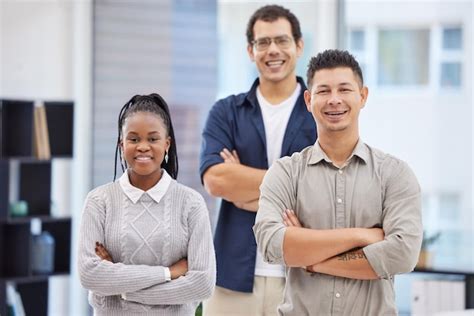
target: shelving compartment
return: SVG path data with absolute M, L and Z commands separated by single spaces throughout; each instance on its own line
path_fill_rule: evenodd
M 16 284 L 16 288 L 22 299 L 23 306 L 25 310 L 25 315 L 36 315 L 40 316 L 42 315 L 46 316 L 48 312 L 48 281 L 46 278 L 45 280 L 33 282 L 23 283 L 20 282 Z
M 33 156 L 33 113 L 34 105 L 33 101 L 5 100 L 0 100 L 0 121 L 1 125 L 0 132 L 0 158 L 17 157 L 29 157 Z
M 55 241 L 54 268 L 53 274 L 69 274 L 71 265 L 70 264 L 71 242 L 71 218 L 59 218 L 57 219 L 52 219 L 48 221 L 43 221 L 42 226 L 42 231 L 48 231 L 53 237 Z
M 0 264 L 1 266 L 0 278 L 5 279 L 10 279 L 26 277 L 30 276 L 30 223 L 13 224 L 2 223 L 0 224 L 1 254 L 2 259 Z
M 73 138 L 74 108 L 72 102 L 48 101 L 50 102 L 44 102 L 46 113 L 48 128 L 48 132 L 50 144 L 51 154 L 52 157 L 72 157 L 73 153 Z
M 50 215 L 51 201 L 51 162 L 48 161 L 44 162 L 21 162 L 19 169 L 19 200 L 25 200 L 28 204 L 28 216 L 30 217 L 46 215 Z

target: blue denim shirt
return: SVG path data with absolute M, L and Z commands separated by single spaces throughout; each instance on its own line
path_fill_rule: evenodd
M 260 80 L 256 79 L 249 92 L 231 96 L 217 101 L 210 111 L 202 135 L 202 144 L 200 158 L 200 170 L 201 180 L 208 167 L 224 162 L 219 154 L 222 149 L 236 150 L 242 164 L 259 169 L 268 169 L 265 130 L 262 115 L 255 93 Z M 217 285 L 232 290 L 244 292 L 252 292 L 253 287 L 256 255 L 256 243 L 252 228 L 254 224 L 256 213 L 243 210 L 236 207 L 233 203 L 223 200 L 221 206 L 214 238 L 217 263 Z M 306 87 L 301 77 L 296 78 L 301 86 L 301 92 L 292 111 L 285 133 L 282 146 L 281 156 L 287 156 L 315 143 L 317 135 L 316 126 L 311 113 L 307 111 L 303 95 Z

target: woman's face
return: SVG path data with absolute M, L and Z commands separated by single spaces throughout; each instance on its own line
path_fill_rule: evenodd
M 137 185 L 138 182 L 144 180 L 151 181 L 156 183 L 161 177 L 161 167 L 164 157 L 170 146 L 171 140 L 162 118 L 156 114 L 149 112 L 136 112 L 127 117 L 122 128 L 122 140 L 120 145 L 123 151 L 123 156 L 131 170 L 130 174 L 130 180 L 133 185 Z

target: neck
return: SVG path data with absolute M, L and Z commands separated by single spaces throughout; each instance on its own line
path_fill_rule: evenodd
M 260 76 L 259 88 L 262 95 L 270 104 L 278 104 L 289 98 L 292 95 L 296 88 L 297 84 L 296 76 L 292 75 L 294 76 L 289 76 L 283 80 L 276 82 L 274 82 L 263 79 Z
M 352 153 L 359 139 L 359 133 L 353 133 L 352 135 L 348 135 L 342 132 L 333 132 L 329 135 L 322 132 L 320 135 L 318 130 L 318 140 L 321 147 L 326 154 L 336 167 L 342 167 L 348 159 Z
M 147 191 L 156 185 L 160 180 L 162 175 L 161 170 L 157 172 L 150 175 L 145 175 L 145 176 L 137 174 L 138 173 L 133 172 L 133 170 L 129 170 L 128 172 L 130 184 L 144 191 Z

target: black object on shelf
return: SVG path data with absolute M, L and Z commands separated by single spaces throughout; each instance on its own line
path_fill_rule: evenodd
M 54 274 L 62 274 L 69 273 L 71 265 L 70 263 L 71 233 L 71 218 L 58 218 L 53 221 L 43 222 L 42 224 L 43 230 L 48 231 L 53 237 L 55 241 L 54 264 Z
M 30 262 L 31 270 L 33 274 L 52 274 L 54 271 L 54 262 L 55 244 L 55 240 L 53 236 L 46 230 L 42 230 L 41 223 L 40 219 L 35 219 L 31 221 L 31 229 L 32 237 L 30 247 Z

